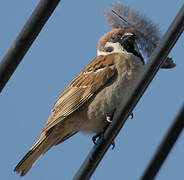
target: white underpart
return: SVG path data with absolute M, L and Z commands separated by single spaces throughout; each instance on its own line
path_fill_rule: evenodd
M 107 42 L 104 47 L 105 48 L 109 47 L 113 47 L 113 51 L 111 52 L 106 52 L 97 50 L 97 56 L 102 55 L 106 55 L 114 53 L 120 53 L 131 54 L 129 53 L 124 49 L 123 48 L 119 42 L 114 43 L 110 42 Z

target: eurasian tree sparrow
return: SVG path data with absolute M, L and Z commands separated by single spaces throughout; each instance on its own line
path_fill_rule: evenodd
M 71 83 L 60 96 L 53 108 L 50 116 L 46 125 L 42 131 L 40 138 L 30 150 L 17 165 L 14 170 L 15 171 L 23 176 L 27 173 L 39 157 L 49 150 L 53 146 L 61 143 L 76 133 L 80 131 L 88 133 L 96 133 L 97 135 L 102 132 L 111 120 L 114 112 L 120 104 L 128 95 L 130 90 L 144 67 L 144 60 L 135 41 L 137 41 L 144 46 L 147 41 L 147 46 L 143 48 L 143 51 L 149 52 L 151 47 L 155 43 L 155 39 L 151 41 L 152 37 L 148 38 L 145 34 L 140 32 L 136 26 L 128 26 L 130 27 L 116 28 L 101 37 L 98 43 L 98 49 L 97 56 Z M 113 18 L 106 16 L 112 21 Z M 112 22 L 116 24 L 116 20 Z M 168 65 L 171 66 L 173 62 Z
M 129 29 L 115 29 L 104 35 L 99 41 L 98 48 L 98 56 L 77 76 L 60 96 L 53 108 L 47 123 L 41 134 L 40 138 L 30 150 L 23 158 L 16 167 L 15 171 L 23 176 L 27 173 L 38 158 L 46 152 L 53 146 L 58 144 L 64 141 L 76 133 L 80 131 L 88 133 L 98 133 L 102 132 L 104 127 L 108 124 L 107 117 L 111 116 L 119 105 L 127 96 L 139 73 L 141 72 L 144 64 L 144 61 L 138 49 L 133 32 Z

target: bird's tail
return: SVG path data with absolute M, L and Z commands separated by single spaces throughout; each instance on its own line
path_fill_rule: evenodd
M 50 135 L 46 136 L 47 135 L 42 135 L 40 138 L 34 145 L 30 150 L 22 159 L 15 168 L 14 171 L 18 173 L 21 173 L 21 176 L 23 176 L 30 170 L 33 165 L 40 157 L 42 155 L 50 149 L 56 143 L 51 133 Z

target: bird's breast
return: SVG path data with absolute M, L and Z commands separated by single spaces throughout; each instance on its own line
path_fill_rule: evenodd
M 117 66 L 118 73 L 116 77 L 114 78 L 103 87 L 97 94 L 93 96 L 89 103 L 86 106 L 86 115 L 80 128 L 80 130 L 89 133 L 97 133 L 102 131 L 107 122 L 106 121 L 106 115 L 113 114 L 113 113 L 126 98 L 128 97 L 130 90 L 133 86 L 138 76 L 142 70 L 143 66 L 142 62 L 138 62 L 138 58 L 136 59 L 130 58 L 132 59 L 124 59 L 122 63 Z

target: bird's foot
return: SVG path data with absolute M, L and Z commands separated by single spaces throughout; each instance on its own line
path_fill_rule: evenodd
M 95 145 L 98 145 L 97 140 L 98 138 L 102 138 L 104 134 L 104 132 L 100 133 L 99 133 L 92 137 L 92 140 Z M 112 145 L 112 149 L 116 148 L 115 147 L 115 142 L 114 141 L 110 144 Z
M 107 113 L 106 116 L 106 120 L 108 123 L 112 123 L 113 117 L 115 110 L 115 109 L 111 112 L 113 113 Z
M 108 123 L 105 127 L 102 132 L 98 133 L 94 136 L 92 138 L 93 143 L 96 145 L 97 145 L 97 139 L 100 138 L 98 139 L 102 138 L 105 132 L 105 131 L 108 127 L 111 122 L 112 124 L 112 122 L 114 111 L 113 112 L 113 113 L 106 115 L 106 120 Z M 115 142 L 113 140 L 112 144 L 112 148 L 113 150 L 115 146 Z
M 134 116 L 133 112 L 130 114 L 131 118 L 132 120 Z
M 100 138 L 101 138 L 102 134 L 103 133 L 97 133 L 96 135 L 92 137 L 92 140 L 95 145 L 97 145 L 97 139 Z
M 112 123 L 112 117 L 107 115 L 106 117 L 106 121 L 109 123 Z
M 115 147 L 115 142 L 114 140 L 111 144 L 112 146 L 112 151 Z

